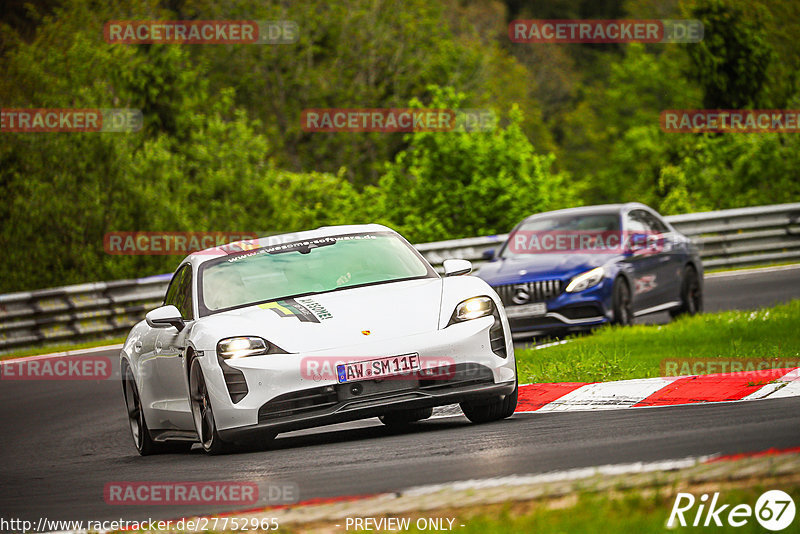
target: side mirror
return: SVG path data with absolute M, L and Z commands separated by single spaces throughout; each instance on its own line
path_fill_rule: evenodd
M 470 261 L 459 259 L 448 259 L 443 262 L 444 271 L 445 277 L 464 275 L 469 274 L 472 270 L 472 265 Z
M 146 314 L 145 319 L 148 325 L 153 328 L 166 328 L 171 326 L 176 328 L 179 332 L 184 328 L 185 324 L 180 312 L 174 305 L 166 305 L 152 310 Z
M 496 252 L 494 248 L 493 248 L 483 251 L 482 255 L 482 259 L 489 261 L 493 260 L 495 257 L 495 252 Z

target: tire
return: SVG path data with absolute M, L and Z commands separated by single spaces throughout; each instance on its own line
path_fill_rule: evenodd
M 431 406 L 426 408 L 419 408 L 408 410 L 390 412 L 379 417 L 380 421 L 385 425 L 391 427 L 402 427 L 421 420 L 431 417 L 433 409 Z
M 152 439 L 147 426 L 138 391 L 132 371 L 128 365 L 124 364 L 122 384 L 129 424 L 135 447 L 141 456 L 190 451 L 192 442 L 157 442 Z
M 684 270 L 682 279 L 680 296 L 682 305 L 678 308 L 670 311 L 671 317 L 675 318 L 684 315 L 692 316 L 702 312 L 703 306 L 703 297 L 698 275 L 696 269 L 692 266 L 687 266 Z
M 612 291 L 613 320 L 612 323 L 618 325 L 627 326 L 632 324 L 633 320 L 632 298 L 630 288 L 625 279 L 618 276 L 614 283 Z
M 485 423 L 499 420 L 507 418 L 513 415 L 517 405 L 518 393 L 518 381 L 512 393 L 502 397 L 494 397 L 487 400 L 477 401 L 467 401 L 460 403 L 460 407 L 468 419 L 474 423 Z
M 190 364 L 190 377 L 189 382 L 190 402 L 192 414 L 199 440 L 205 452 L 212 455 L 229 453 L 233 450 L 232 444 L 223 441 L 217 431 L 213 413 L 212 406 L 199 360 L 195 357 Z

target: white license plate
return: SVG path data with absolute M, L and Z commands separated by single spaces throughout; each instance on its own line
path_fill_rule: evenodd
M 506 314 L 509 318 L 542 316 L 546 314 L 547 308 L 545 303 L 534 303 L 530 304 L 505 307 Z
M 389 376 L 409 373 L 420 370 L 420 359 L 417 353 L 408 354 L 356 362 L 351 362 L 337 365 L 337 374 L 338 382 L 341 383 L 363 380 L 371 380 L 383 378 Z

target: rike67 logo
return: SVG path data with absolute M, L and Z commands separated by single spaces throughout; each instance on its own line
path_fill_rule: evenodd
M 764 528 L 771 531 L 782 531 L 793 523 L 796 512 L 795 504 L 791 496 L 780 490 L 771 490 L 762 494 L 758 499 L 754 508 L 747 504 L 732 505 L 727 503 L 722 504 L 719 499 L 720 495 L 717 491 L 711 496 L 703 493 L 698 500 L 690 493 L 678 493 L 672 508 L 667 524 L 667 528 L 674 528 L 678 526 L 709 527 L 721 527 L 726 524 L 733 527 L 741 527 L 747 524 L 754 518 Z

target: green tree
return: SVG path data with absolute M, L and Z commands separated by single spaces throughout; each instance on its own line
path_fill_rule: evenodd
M 473 14 L 461 14 L 457 2 L 418 0 L 351 0 L 347 2 L 308 0 L 269 3 L 258 0 L 234 0 L 223 3 L 213 0 L 194 0 L 183 4 L 183 15 L 192 18 L 229 18 L 233 16 L 258 20 L 295 20 L 299 26 L 297 43 L 271 46 L 211 46 L 191 48 L 192 55 L 207 64 L 212 93 L 222 86 L 236 89 L 236 106 L 247 110 L 251 117 L 259 119 L 272 144 L 271 155 L 279 166 L 294 171 L 325 171 L 337 174 L 344 167 L 347 178 L 357 186 L 375 185 L 386 163 L 405 147 L 403 136 L 382 133 L 304 132 L 299 119 L 304 108 L 400 108 L 413 98 L 430 99 L 426 88 L 432 84 L 453 86 L 466 95 L 465 104 L 471 107 L 519 104 L 527 116 L 523 125 L 525 132 L 542 145 L 550 142 L 549 135 L 538 115 L 537 103 L 531 91 L 529 73 L 497 43 L 493 35 L 480 34 L 471 23 Z
M 553 155 L 539 155 L 521 130 L 522 114 L 513 107 L 508 116 L 508 124 L 487 131 L 417 132 L 407 135 L 408 148 L 397 155 L 393 162 L 387 164 L 385 173 L 380 182 L 379 201 L 375 206 L 387 223 L 392 224 L 414 242 L 420 242 L 505 232 L 526 215 L 571 202 L 563 176 L 552 172 Z M 428 107 L 458 109 L 466 97 L 450 88 L 444 89 L 431 87 L 432 100 Z M 411 106 L 422 107 L 420 100 L 414 100 Z
M 0 84 L 6 107 L 138 108 L 145 111 L 145 127 L 136 133 L 4 133 L 0 151 L 0 190 L 7 201 L 0 205 L 0 240 L 6 253 L 0 291 L 30 289 L 77 282 L 149 275 L 172 270 L 179 259 L 173 256 L 117 256 L 104 253 L 103 236 L 111 231 L 222 231 L 268 233 L 342 221 L 357 205 L 356 194 L 341 176 L 318 173 L 294 174 L 278 169 L 270 158 L 270 145 L 259 124 L 234 106 L 234 90 L 227 88 L 211 93 L 202 63 L 192 60 L 185 46 L 112 46 L 102 43 L 102 23 L 113 16 L 85 0 L 74 0 L 69 6 L 55 10 L 54 16 L 44 18 L 35 38 L 30 43 L 18 40 L 2 59 L 5 75 Z
M 693 18 L 701 20 L 704 26 L 704 39 L 700 42 L 685 45 L 692 62 L 690 78 L 697 80 L 704 90 L 703 104 L 706 109 L 735 109 L 769 107 L 770 103 L 767 88 L 770 65 L 775 57 L 774 51 L 768 42 L 762 21 L 766 16 L 760 5 L 745 5 L 729 0 L 698 0 L 687 8 Z

